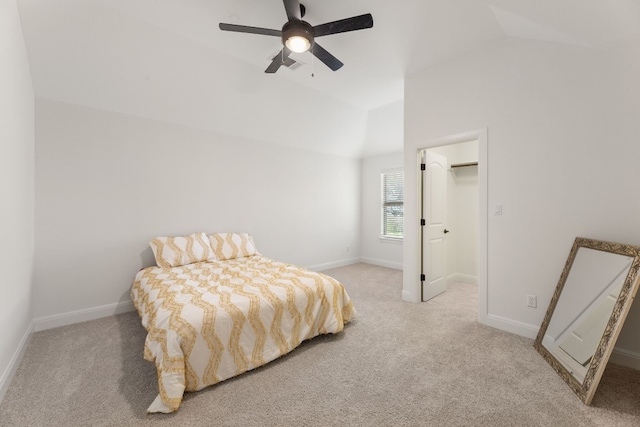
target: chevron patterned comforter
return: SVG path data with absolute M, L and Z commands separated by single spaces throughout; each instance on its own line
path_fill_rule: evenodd
M 356 313 L 353 305 L 342 284 L 330 277 L 258 255 L 249 257 L 201 262 L 173 268 L 148 267 L 138 272 L 132 285 L 131 296 L 147 333 L 144 350 L 144 358 L 155 363 L 157 370 L 159 393 L 147 412 L 172 412 L 178 409 L 185 391 L 196 391 L 265 364 L 293 350 L 304 340 L 323 334 L 341 332 L 345 324 L 353 319 Z

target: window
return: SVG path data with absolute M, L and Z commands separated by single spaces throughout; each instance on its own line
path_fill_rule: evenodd
M 403 220 L 404 214 L 403 199 L 404 175 L 402 169 L 394 169 L 396 170 L 383 171 L 381 175 L 382 187 L 382 237 L 403 239 Z

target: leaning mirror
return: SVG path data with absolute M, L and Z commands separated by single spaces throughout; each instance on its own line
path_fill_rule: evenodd
M 535 342 L 534 346 L 586 405 L 590 404 L 638 288 L 640 261 L 640 247 L 576 237 Z

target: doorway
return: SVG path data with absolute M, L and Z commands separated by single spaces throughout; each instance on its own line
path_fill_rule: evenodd
M 473 139 L 421 150 L 420 190 L 421 198 L 419 202 L 421 223 L 420 238 L 421 281 L 422 285 L 421 300 L 426 301 L 446 291 L 450 284 L 462 282 L 478 286 L 478 160 L 479 156 L 478 139 Z
M 420 177 L 421 152 L 426 149 L 475 140 L 478 141 L 478 234 L 477 242 L 478 248 L 478 321 L 482 324 L 491 324 L 488 314 L 488 176 L 488 128 L 482 128 L 431 140 L 422 140 L 406 141 L 404 153 L 405 177 L 405 231 L 403 249 L 403 282 L 402 297 L 404 301 L 417 303 L 421 301 L 422 285 L 420 271 L 422 261 L 420 213 L 421 213 Z

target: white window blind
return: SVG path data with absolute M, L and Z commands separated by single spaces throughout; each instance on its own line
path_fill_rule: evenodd
M 404 196 L 403 192 L 404 188 L 404 177 L 403 170 L 397 170 L 383 171 L 381 175 L 382 181 L 382 234 L 385 237 L 398 238 L 403 238 L 403 228 L 404 206 L 403 207 Z

